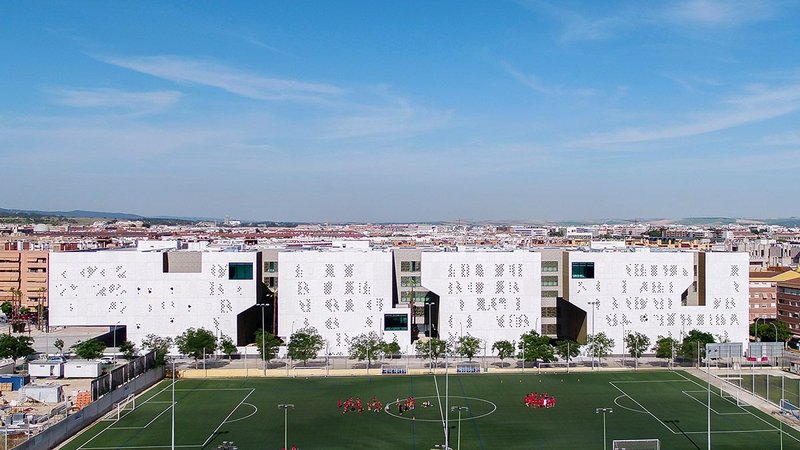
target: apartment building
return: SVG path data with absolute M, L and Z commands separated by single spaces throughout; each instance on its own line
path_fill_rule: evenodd
M 800 278 L 795 278 L 790 280 L 782 281 L 777 282 L 777 309 L 778 319 L 787 323 L 794 338 L 800 338 Z
M 800 278 L 800 272 L 794 271 L 787 267 L 770 267 L 769 270 L 761 271 L 751 271 L 749 275 L 749 286 L 750 308 L 749 319 L 752 323 L 756 318 L 765 319 L 776 319 L 778 311 L 777 304 L 777 282 Z
M 1 250 L 0 255 L 0 303 L 19 301 L 19 306 L 34 310 L 40 307 L 48 307 L 48 268 L 49 252 L 44 251 L 12 250 Z

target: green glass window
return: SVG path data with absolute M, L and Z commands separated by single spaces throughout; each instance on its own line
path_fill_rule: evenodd
M 406 287 L 419 286 L 421 281 L 421 277 L 415 276 L 405 276 L 401 277 L 401 286 Z
M 556 261 L 542 261 L 541 268 L 542 266 L 542 272 L 558 272 L 558 262 Z
M 253 280 L 253 263 L 229 263 L 229 272 L 228 270 L 230 280 Z
M 594 262 L 572 262 L 572 279 L 594 279 Z
M 545 287 L 546 286 L 558 286 L 558 277 L 550 276 L 543 276 L 541 279 L 541 286 Z

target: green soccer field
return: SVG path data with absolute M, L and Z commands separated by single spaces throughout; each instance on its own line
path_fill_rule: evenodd
M 282 449 L 284 438 L 284 413 L 277 404 L 295 404 L 288 412 L 288 443 L 300 449 L 404 449 L 427 450 L 444 443 L 445 376 L 419 376 L 288 379 L 180 380 L 175 384 L 176 448 L 216 449 L 223 441 L 233 441 L 239 449 Z M 705 383 L 683 372 L 589 373 L 572 374 L 456 375 L 449 376 L 449 407 L 465 407 L 460 427 L 461 449 L 550 449 L 603 448 L 603 418 L 595 408 L 611 407 L 606 423 L 608 449 L 614 439 L 659 438 L 663 449 L 707 449 L 707 392 Z M 136 408 L 116 422 L 99 422 L 64 447 L 68 449 L 170 449 L 171 383 L 166 380 L 136 399 Z M 721 397 L 718 389 L 712 391 L 712 448 L 781 449 L 778 420 L 749 406 L 739 407 L 734 400 Z M 359 396 L 365 402 L 375 396 L 388 406 L 384 411 L 342 414 L 336 400 Z M 547 409 L 525 407 L 522 397 L 528 392 L 547 393 L 557 398 L 557 406 Z M 800 433 L 784 426 L 783 448 L 800 450 Z M 457 411 L 449 413 L 450 447 L 457 449 L 459 431 Z M 399 414 L 393 401 L 414 396 L 417 409 Z M 423 401 L 431 401 L 432 407 L 421 407 Z

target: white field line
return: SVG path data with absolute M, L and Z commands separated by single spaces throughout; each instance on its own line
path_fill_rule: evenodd
M 624 395 L 631 399 L 635 403 L 644 411 L 649 414 L 660 423 L 667 429 L 674 434 L 679 434 L 673 430 L 656 416 L 646 408 L 634 398 L 626 393 L 626 392 L 617 386 L 616 386 L 615 382 L 609 382 L 614 388 L 618 390 Z
M 681 392 L 699 403 L 705 407 L 709 407 L 706 403 L 692 395 L 692 393 L 702 393 L 706 395 L 707 391 L 683 391 Z M 723 413 L 719 412 L 712 407 L 710 410 L 716 414 L 720 416 L 727 415 L 748 415 L 747 411 L 728 413 Z
M 212 440 L 218 430 L 223 426 L 234 413 L 249 397 L 251 395 L 255 392 L 255 388 L 252 388 L 248 394 L 237 404 L 219 425 L 209 436 L 206 440 L 202 445 L 203 448 Z
M 740 406 L 739 406 L 742 410 L 747 412 L 756 418 L 760 420 L 769 426 L 774 430 L 771 431 L 780 431 L 780 428 L 770 423 L 764 419 L 755 414 L 748 410 Z M 707 387 L 700 384 L 693 380 L 688 378 L 680 372 L 676 372 L 677 375 L 698 386 L 702 388 Z M 796 437 L 789 433 L 782 433 L 799 442 L 800 440 Z
M 77 450 L 85 449 L 87 444 L 99 436 L 107 430 L 117 422 L 113 422 L 105 428 L 99 432 L 94 436 L 82 444 Z M 173 378 L 173 383 L 169 384 L 169 385 L 146 400 L 142 404 L 147 403 L 154 398 L 171 387 L 171 385 L 177 383 Z M 88 431 L 92 427 L 90 426 L 83 429 Z M 76 437 L 83 433 L 82 432 L 78 434 L 77 433 Z

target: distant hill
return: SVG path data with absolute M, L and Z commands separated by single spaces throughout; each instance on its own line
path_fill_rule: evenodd
M 15 209 L 8 209 L 0 208 L 0 216 L 8 217 L 11 216 L 20 216 L 28 218 L 33 218 L 37 217 L 46 218 L 56 218 L 58 217 L 70 219 L 80 218 L 143 221 L 158 223 L 165 221 L 194 222 L 201 221 L 221 221 L 219 218 L 213 218 L 168 216 L 148 217 L 129 213 L 105 212 L 82 210 L 58 211 L 27 210 Z

